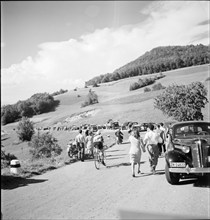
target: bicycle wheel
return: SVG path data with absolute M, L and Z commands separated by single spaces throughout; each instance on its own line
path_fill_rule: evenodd
M 95 153 L 94 160 L 95 167 L 96 169 L 100 169 L 101 159 L 99 153 L 97 153 L 99 152 Z

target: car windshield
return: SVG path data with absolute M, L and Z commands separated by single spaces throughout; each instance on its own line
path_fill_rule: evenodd
M 175 126 L 174 129 L 174 136 L 177 137 L 195 136 L 200 135 L 210 135 L 210 123 L 191 123 L 187 124 L 180 124 Z

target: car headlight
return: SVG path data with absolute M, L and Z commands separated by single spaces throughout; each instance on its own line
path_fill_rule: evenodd
M 182 150 L 184 153 L 189 153 L 190 149 L 190 147 L 186 146 L 175 145 L 175 148 Z

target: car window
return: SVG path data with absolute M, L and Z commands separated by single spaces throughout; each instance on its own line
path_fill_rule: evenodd
M 192 135 L 198 135 L 202 132 L 205 132 L 206 136 L 208 134 L 210 134 L 210 125 L 208 124 L 201 123 L 201 124 L 196 123 L 194 124 L 187 124 L 179 125 L 174 128 L 174 133 L 175 137 L 184 137 Z

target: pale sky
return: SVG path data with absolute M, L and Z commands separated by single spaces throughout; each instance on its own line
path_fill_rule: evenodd
M 209 1 L 89 1 L 7 1 L 1 3 L 1 105 L 6 104 L 13 104 L 20 100 L 24 100 L 30 97 L 35 93 L 44 92 L 52 93 L 61 89 L 66 89 L 70 90 L 76 87 L 84 87 L 85 81 L 102 74 L 111 73 L 116 69 L 128 63 L 154 48 L 160 46 L 165 46 L 199 44 L 209 45 L 209 11 L 210 5 Z

